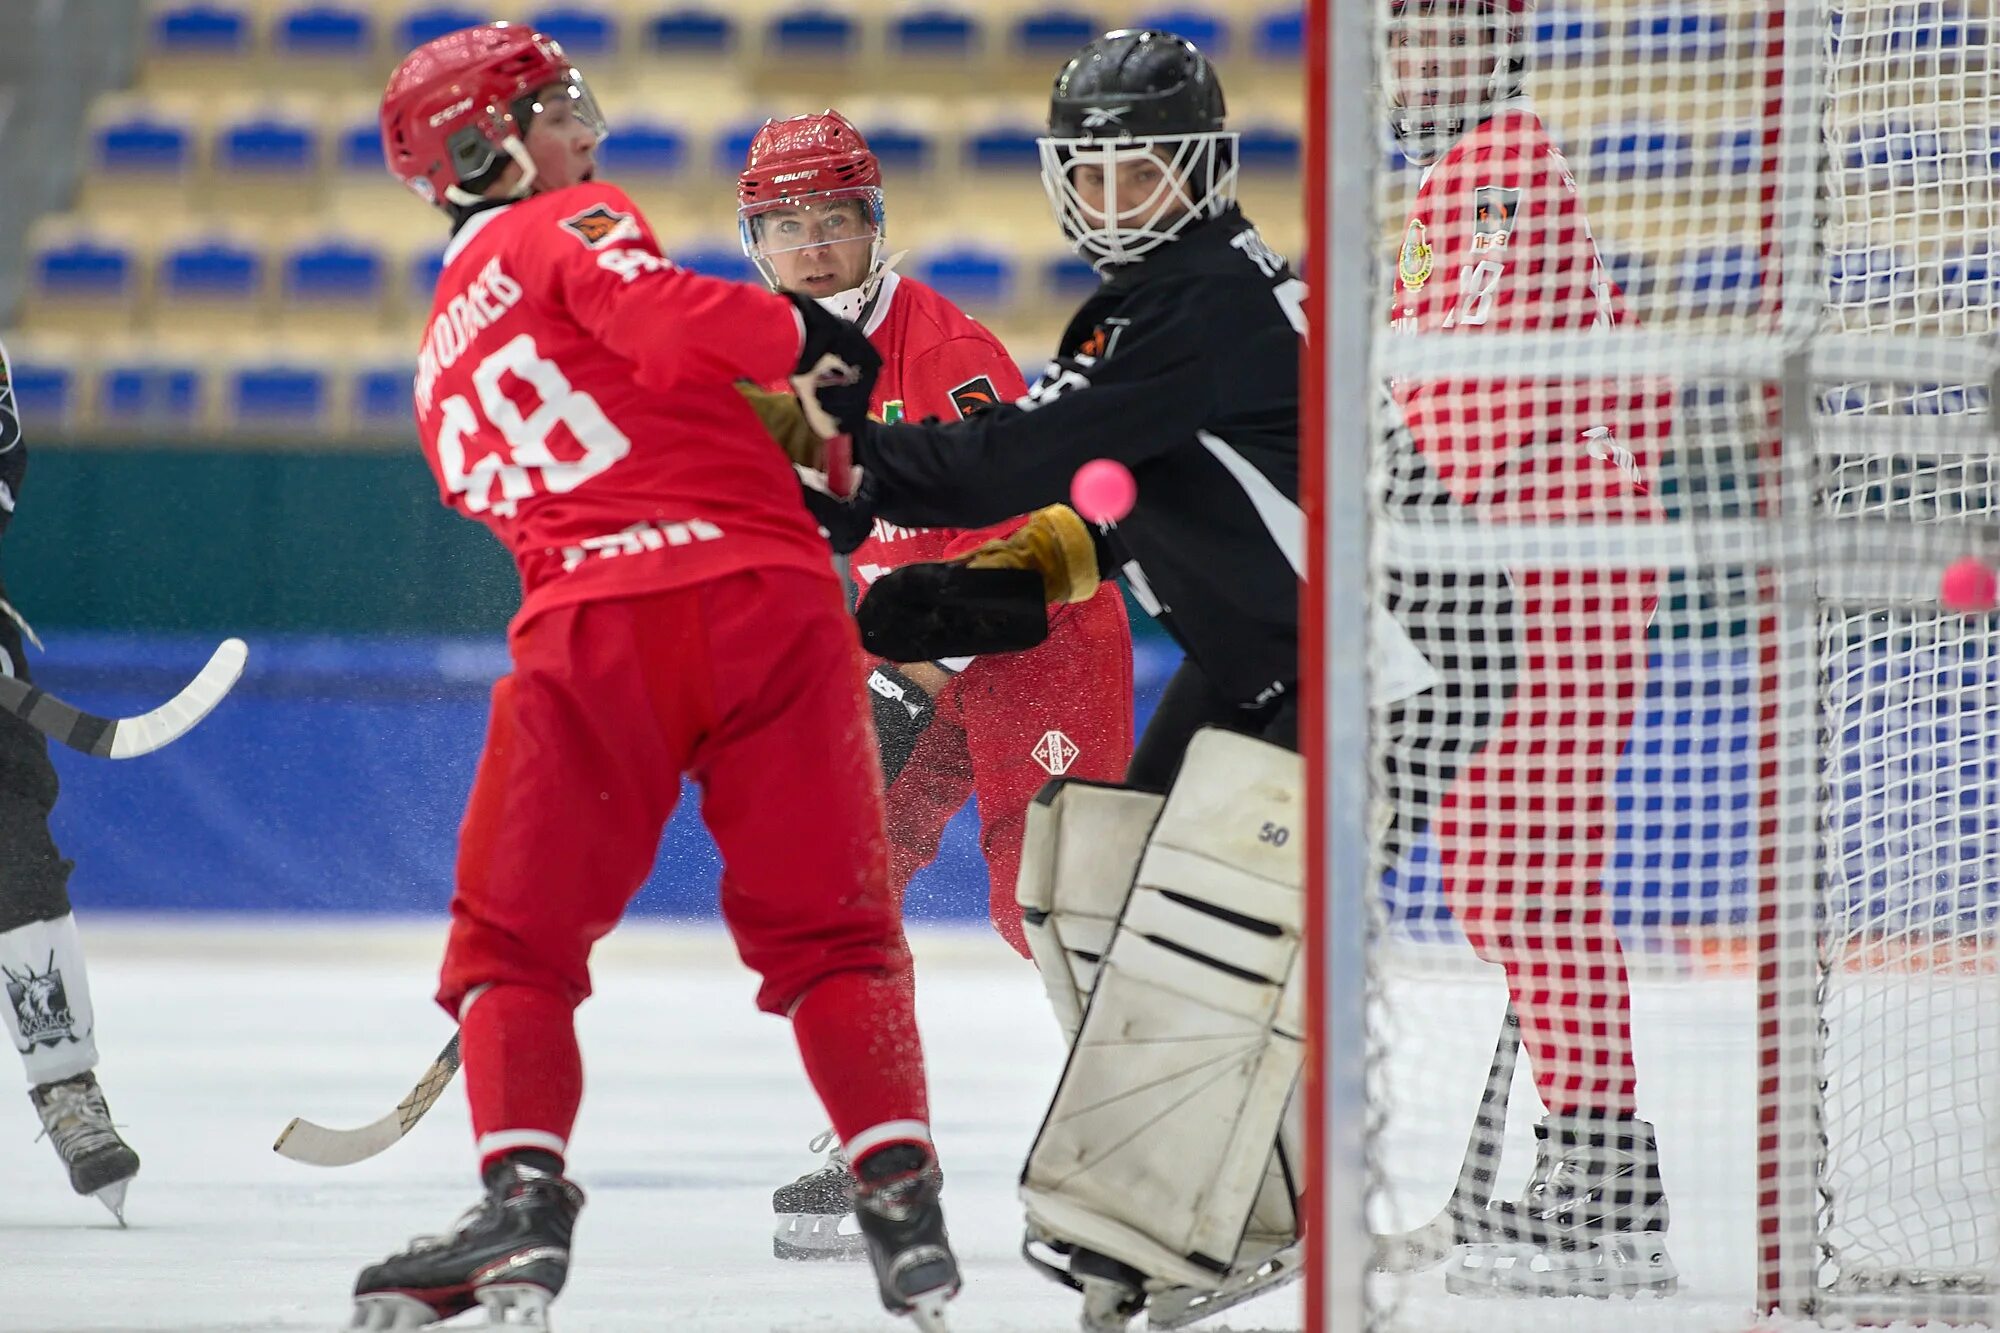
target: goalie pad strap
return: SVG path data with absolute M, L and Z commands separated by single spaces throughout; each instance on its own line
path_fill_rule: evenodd
M 1302 767 L 1297 756 L 1253 738 L 1209 729 L 1198 733 L 1151 836 L 1046 1120 L 1030 1154 L 1021 1189 L 1034 1228 L 1138 1267 L 1157 1281 L 1212 1288 L 1238 1262 L 1254 1212 L 1262 1228 L 1296 1222 L 1268 1198 L 1273 1171 L 1282 1179 L 1285 1163 L 1272 1152 L 1301 1067 Z

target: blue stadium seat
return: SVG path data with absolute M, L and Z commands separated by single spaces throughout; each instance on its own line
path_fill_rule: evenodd
M 773 14 L 767 28 L 768 49 L 774 54 L 787 57 L 844 58 L 852 55 L 858 46 L 858 28 L 852 17 L 839 11 L 810 6 Z
M 1641 254 L 1634 252 L 1611 252 L 1600 256 L 1608 276 L 1627 297 L 1637 298 L 1650 294 L 1655 285 L 1655 271 L 1652 264 Z
M 963 57 L 972 54 L 977 47 L 979 32 L 978 25 L 970 14 L 960 10 L 935 7 L 927 7 L 899 14 L 891 20 L 888 30 L 888 47 L 891 55 L 918 59 Z
M 1221 14 L 1209 10 L 1186 7 L 1176 7 L 1149 12 L 1130 26 L 1138 28 L 1152 28 L 1170 31 L 1190 41 L 1212 60 L 1226 55 L 1229 45 L 1229 30 Z
M 144 362 L 129 364 L 105 364 L 99 376 L 96 398 L 97 418 L 101 424 L 138 426 L 193 425 L 199 414 L 201 402 L 201 374 L 192 366 Z
M 1036 142 L 1043 132 L 1039 127 L 1010 125 L 988 127 L 969 136 L 966 143 L 968 165 L 980 171 L 1038 170 L 1040 165 L 1039 149 Z
M 1253 51 L 1259 59 L 1275 61 L 1290 61 L 1302 59 L 1304 51 L 1304 15 L 1302 7 L 1263 16 L 1256 23 L 1253 36 Z
M 13 361 L 10 368 L 10 380 L 22 418 L 37 429 L 44 423 L 67 424 L 74 419 L 77 406 L 77 376 L 73 367 L 59 362 L 38 360 L 31 353 L 24 358 Z
M 352 386 L 353 417 L 357 427 L 373 430 L 413 431 L 412 384 L 415 370 L 408 364 L 365 366 L 354 372 Z
M 1835 306 L 1857 306 L 1884 302 L 1893 297 L 1898 260 L 1894 250 L 1883 249 L 1871 251 L 1834 251 L 1827 255 L 1828 301 Z
M 1016 19 L 1009 34 L 1009 45 L 1017 55 L 1035 58 L 1066 57 L 1099 35 L 1100 29 L 1090 13 L 1055 6 L 1046 9 L 1028 12 Z
M 444 248 L 441 246 L 418 253 L 410 259 L 407 276 L 409 303 L 414 309 L 428 311 L 434 301 L 437 285 L 444 266 Z
M 647 25 L 647 43 L 656 52 L 669 55 L 696 54 L 721 54 L 734 48 L 739 34 L 735 21 L 725 13 L 714 10 L 690 7 L 678 9 L 656 16 Z
M 928 253 L 914 268 L 914 276 L 956 303 L 989 308 L 1005 304 L 1012 296 L 1019 266 L 1012 257 L 1002 252 L 978 245 L 961 245 Z
M 99 125 L 92 133 L 92 164 L 95 170 L 107 173 L 149 173 L 172 174 L 185 172 L 192 162 L 192 137 L 188 125 L 141 109 L 130 115 Z
M 1272 172 L 1295 173 L 1301 169 L 1303 147 L 1299 133 L 1281 126 L 1265 125 L 1246 128 L 1240 132 L 1238 147 L 1239 162 L 1242 170 L 1249 172 Z
M 1535 48 L 1534 62 L 1545 65 L 1572 64 L 1596 58 L 1606 50 L 1611 38 L 1610 20 L 1552 10 L 1536 17 L 1529 32 L 1530 41 Z
M 893 174 L 918 174 L 930 171 L 935 159 L 935 137 L 925 130 L 900 126 L 870 127 L 864 135 L 886 172 Z
M 732 239 L 672 248 L 668 256 L 680 267 L 708 276 L 743 282 L 760 282 L 754 264 L 743 253 L 738 242 Z
M 240 428 L 288 426 L 325 427 L 331 403 L 330 374 L 319 366 L 301 363 L 275 362 L 235 367 L 225 375 L 224 410 L 229 423 Z
M 306 174 L 319 169 L 319 141 L 316 127 L 307 123 L 260 112 L 245 120 L 223 124 L 217 128 L 213 159 L 217 169 L 224 172 L 267 174 Z
M 715 166 L 718 172 L 734 177 L 742 171 L 755 135 L 765 121 L 762 117 L 738 122 L 725 128 L 717 137 L 714 148 Z
M 261 292 L 265 259 L 260 251 L 224 236 L 204 236 L 174 245 L 162 253 L 156 280 L 162 296 L 183 298 L 252 300 Z
M 1065 299 L 1080 300 L 1094 293 L 1100 285 L 1101 279 L 1088 260 L 1074 254 L 1063 254 L 1048 259 L 1043 265 L 1043 283 L 1051 294 Z
M 1679 276 L 1684 307 L 1695 313 L 1722 313 L 1752 309 L 1759 301 L 1763 277 L 1756 248 L 1731 245 L 1695 250 L 1681 261 Z
M 566 55 L 579 59 L 605 56 L 616 49 L 619 37 L 616 21 L 610 12 L 596 5 L 564 4 L 540 8 L 529 17 L 529 23 L 563 46 Z
M 1746 174 L 1759 171 L 1764 157 L 1763 130 L 1755 126 L 1724 127 L 1715 132 L 1712 148 L 1713 160 L 1721 171 L 1736 174 Z
M 436 5 L 409 12 L 395 30 L 395 41 L 399 50 L 406 51 L 448 33 L 487 22 L 491 16 L 481 10 L 453 5 Z
M 248 50 L 250 35 L 250 17 L 245 6 L 194 0 L 190 3 L 170 5 L 155 12 L 151 34 L 152 49 L 156 54 L 214 56 L 243 54 Z
M 58 300 L 65 298 L 99 300 L 131 299 L 136 293 L 137 263 L 131 250 L 113 239 L 87 236 L 40 247 L 34 255 L 32 279 L 35 292 L 42 298 Z
M 1677 7 L 1632 18 L 1625 23 L 1624 39 L 1630 51 L 1644 59 L 1676 59 L 1688 62 L 1722 59 L 1727 53 L 1729 42 L 1729 19 L 1725 13 L 1690 11 Z
M 277 15 L 272 28 L 273 49 L 281 56 L 311 58 L 349 58 L 364 59 L 371 54 L 375 36 L 373 15 L 369 10 L 351 5 L 318 3 L 310 1 Z
M 1595 131 L 1589 143 L 1587 160 L 1594 178 L 1620 181 L 1677 178 L 1691 173 L 1695 160 L 1693 134 L 1663 126 L 1639 124 Z
M 379 302 L 385 293 L 385 259 L 379 250 L 355 238 L 325 238 L 301 244 L 284 255 L 281 267 L 281 292 L 287 301 L 328 301 L 346 303 Z
M 344 171 L 373 173 L 385 171 L 381 131 L 378 119 L 371 117 L 345 126 L 336 131 L 338 166 Z
M 619 120 L 613 135 L 600 146 L 597 156 L 608 172 L 620 175 L 668 175 L 680 172 L 687 162 L 687 136 L 678 128 L 666 122 L 642 117 Z

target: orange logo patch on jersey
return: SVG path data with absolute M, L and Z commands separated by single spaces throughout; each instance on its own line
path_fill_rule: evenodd
M 560 225 L 579 239 L 587 248 L 595 250 L 618 241 L 638 239 L 640 235 L 638 226 L 632 215 L 616 211 L 604 205 L 596 205 L 577 214 L 562 220 Z
M 1076 356 L 1100 357 L 1106 349 L 1108 342 L 1106 330 L 1102 327 L 1098 327 L 1076 348 Z
M 961 418 L 968 418 L 999 403 L 998 393 L 990 378 L 982 375 L 974 378 L 949 390 L 950 400 Z
M 1517 215 L 1520 195 L 1520 189 L 1481 185 L 1474 188 L 1474 233 L 1470 246 L 1475 252 L 1507 246 Z
M 1425 223 L 1413 217 L 1407 227 L 1398 263 L 1398 275 L 1404 288 L 1413 291 L 1421 288 L 1432 272 L 1433 262 L 1432 247 L 1427 243 Z

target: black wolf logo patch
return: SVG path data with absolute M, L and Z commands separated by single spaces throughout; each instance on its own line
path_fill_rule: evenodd
M 614 210 L 604 205 L 597 205 L 562 220 L 560 225 L 578 238 L 587 248 L 595 250 L 619 241 L 639 239 L 639 228 L 631 215 Z
M 981 375 L 951 389 L 948 396 L 960 418 L 967 418 L 996 405 L 1000 400 L 998 393 L 989 377 Z
M 1504 247 L 1508 242 L 1517 215 L 1520 193 L 1518 189 L 1481 185 L 1474 189 L 1474 234 L 1470 248 L 1476 251 Z
M 54 1046 L 66 1040 L 75 1042 L 74 1023 L 60 970 L 55 967 L 53 951 L 47 966 L 41 973 L 29 968 L 24 974 L 0 967 L 0 975 L 4 975 L 7 995 L 16 1015 L 24 1054 L 38 1045 Z

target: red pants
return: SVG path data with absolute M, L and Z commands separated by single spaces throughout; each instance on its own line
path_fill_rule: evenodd
M 1519 685 L 1492 734 L 1460 771 L 1441 803 L 1434 823 L 1444 895 L 1478 955 L 1505 968 L 1538 1090 L 1550 1111 L 1636 1113 L 1636 1075 L 1631 1044 L 1629 978 L 1600 883 L 1616 828 L 1610 787 L 1643 690 L 1654 579 L 1643 572 L 1533 571 L 1517 576 Z
M 1132 645 L 1125 609 L 1114 589 L 1062 613 L 1052 625 L 1048 639 L 1030 652 L 980 658 L 954 679 L 936 700 L 935 715 L 888 794 L 889 879 L 899 898 L 915 873 L 934 860 L 944 827 L 971 794 L 977 797 L 981 848 L 988 867 L 991 918 L 997 931 L 1024 957 L 1029 954 L 1015 892 L 1026 813 L 1035 795 L 1052 777 L 1064 775 L 1109 782 L 1121 781 L 1133 749 Z
M 686 588 L 550 609 L 512 635 L 513 672 L 495 684 L 490 729 L 462 830 L 452 924 L 437 1000 L 460 1019 L 468 1085 L 484 1156 L 522 1145 L 562 1151 L 582 1088 L 569 1012 L 590 993 L 588 955 L 648 876 L 685 772 L 703 787 L 702 813 L 724 859 L 720 907 L 744 962 L 760 974 L 759 1007 L 792 1015 L 806 1066 L 845 1141 L 885 1124 L 920 1126 L 925 1118 L 923 1064 L 908 1000 L 909 956 L 885 870 L 880 776 L 865 704 L 853 686 L 861 660 L 856 631 L 832 575 L 781 569 L 740 572 Z

